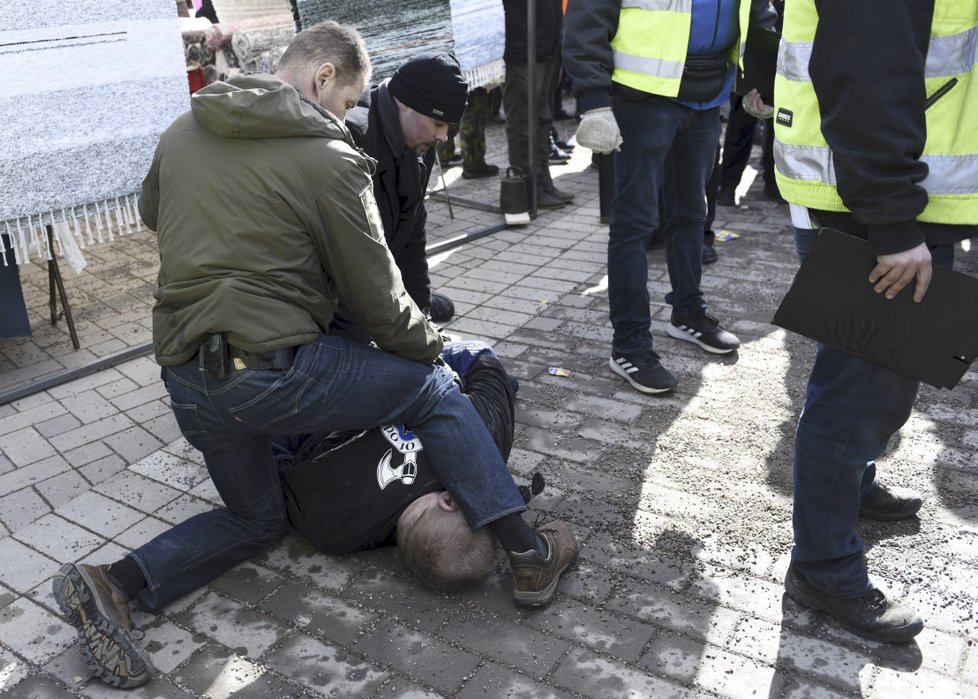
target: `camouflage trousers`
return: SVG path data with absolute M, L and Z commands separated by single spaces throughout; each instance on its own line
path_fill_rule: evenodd
M 447 142 L 437 144 L 437 154 L 440 161 L 445 163 L 456 154 L 455 136 L 460 135 L 461 153 L 464 165 L 468 167 L 481 166 L 485 164 L 486 145 L 485 140 L 485 132 L 489 117 L 490 100 L 488 91 L 483 88 L 475 88 L 469 92 L 467 97 L 468 105 L 460 122 L 449 127 Z

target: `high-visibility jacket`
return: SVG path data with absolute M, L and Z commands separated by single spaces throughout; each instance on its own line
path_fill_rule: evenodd
M 644 92 L 670 97 L 678 96 L 690 35 L 692 0 L 622 0 L 617 30 L 611 42 L 614 65 L 612 81 Z M 751 0 L 740 0 L 738 18 L 741 29 L 739 38 L 730 49 L 730 59 L 741 66 L 750 14 Z
M 915 217 L 919 222 L 961 225 L 978 225 L 978 76 L 976 72 L 976 41 L 978 37 L 978 4 L 971 0 L 936 0 L 925 67 L 924 84 L 928 99 L 925 103 L 926 140 L 919 158 L 928 168 L 926 176 L 917 184 L 927 191 L 926 207 Z M 819 103 L 809 75 L 809 63 L 819 18 L 813 0 L 793 0 L 786 4 L 775 86 L 775 153 L 777 182 L 780 192 L 789 202 L 813 209 L 832 212 L 849 212 L 837 190 L 836 168 L 832 151 L 823 135 Z M 857 41 L 859 32 L 872 32 L 875 28 L 867 26 L 852 29 Z M 897 108 L 882 103 L 880 109 Z

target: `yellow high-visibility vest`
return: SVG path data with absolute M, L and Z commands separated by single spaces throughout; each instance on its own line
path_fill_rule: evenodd
M 964 225 L 978 224 L 978 76 L 976 72 L 976 42 L 978 38 L 978 4 L 972 0 L 936 0 L 925 70 L 926 93 L 931 97 L 943 92 L 925 113 L 927 137 L 920 159 L 927 164 L 930 173 L 918 184 L 928 192 L 928 204 L 917 220 L 925 222 Z M 775 146 L 776 178 L 781 195 L 791 203 L 823 211 L 848 212 L 837 191 L 833 155 L 822 134 L 820 111 L 808 70 L 818 17 L 813 0 L 791 0 L 786 6 L 775 84 Z
M 678 96 L 690 34 L 692 0 L 622 0 L 617 32 L 611 42 L 614 58 L 613 81 L 644 92 L 670 97 Z M 741 0 L 739 10 L 740 37 L 731 48 L 731 60 L 742 66 L 742 60 L 750 11 L 750 0 Z

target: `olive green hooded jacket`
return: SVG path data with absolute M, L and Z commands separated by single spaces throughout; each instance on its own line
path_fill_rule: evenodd
M 431 362 L 441 350 L 441 338 L 407 294 L 386 243 L 373 195 L 371 172 L 373 161 L 356 150 L 345 126 L 331 114 L 300 95 L 293 87 L 269 75 L 246 75 L 209 85 L 192 96 L 191 111 L 178 118 L 163 134 L 142 187 L 139 209 L 143 221 L 159 236 L 160 268 L 152 319 L 156 360 L 163 366 L 184 363 L 194 356 L 209 333 L 225 332 L 231 345 L 250 352 L 263 352 L 312 342 L 328 329 L 339 295 L 381 348 L 416 361 Z

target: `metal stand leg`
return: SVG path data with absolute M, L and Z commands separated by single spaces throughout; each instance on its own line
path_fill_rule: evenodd
M 54 251 L 53 231 L 51 225 L 46 225 L 48 248 L 52 257 L 48 262 L 49 290 L 49 306 L 51 317 L 51 324 L 56 325 L 58 320 L 56 288 L 62 304 L 64 316 L 67 322 L 72 345 L 75 350 L 81 349 L 75 328 L 61 274 Z

